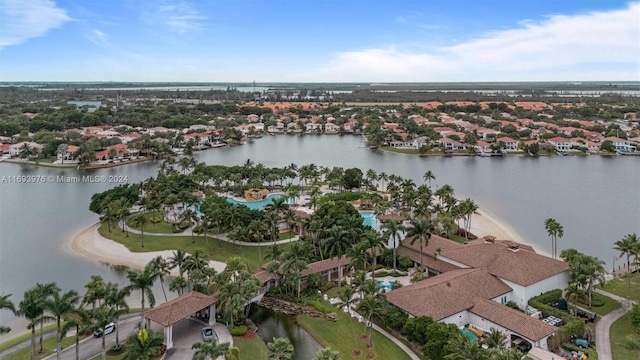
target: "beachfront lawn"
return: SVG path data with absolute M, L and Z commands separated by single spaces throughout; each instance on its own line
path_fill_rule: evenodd
M 600 300 L 604 300 L 604 304 L 601 306 L 593 306 L 589 309 L 588 306 L 588 301 L 584 303 L 578 302 L 579 306 L 588 309 L 596 313 L 601 317 L 620 307 L 622 305 L 617 301 L 601 294 L 593 293 L 594 300 L 596 297 Z
M 39 345 L 38 339 L 36 339 L 36 359 L 41 359 L 53 353 L 56 347 L 56 341 L 55 337 L 45 338 L 43 341 L 43 348 L 44 352 L 38 355 Z M 7 356 L 2 359 L 7 360 L 30 360 L 31 356 L 31 351 L 30 347 L 27 347 Z M 63 349 L 74 344 L 75 342 L 75 335 L 70 337 L 66 337 L 62 339 L 61 348 Z
M 353 352 L 356 348 L 354 336 L 349 319 L 348 315 L 339 309 L 335 309 L 338 316 L 338 321 L 334 322 L 322 319 L 314 318 L 304 315 L 300 315 L 296 317 L 297 323 L 313 336 L 322 346 L 329 347 L 335 351 L 339 351 L 341 359 L 345 360 L 354 359 L 366 359 L 369 353 L 375 353 L 375 359 L 411 359 L 407 354 L 390 340 L 378 332 L 374 330 L 373 345 L 373 349 L 367 349 L 366 345 L 368 340 L 360 337 L 364 330 L 363 324 L 354 319 L 354 326 L 355 332 L 358 336 L 358 348 L 361 352 L 359 356 L 354 356 Z M 327 302 L 324 302 L 328 307 L 334 307 Z
M 177 229 L 174 232 L 174 227 L 172 223 L 165 221 L 164 216 L 164 212 L 156 211 L 145 213 L 145 217 L 147 218 L 147 223 L 144 228 L 144 233 L 166 233 L 183 232 L 184 230 Z M 126 223 L 128 227 L 133 229 L 140 230 L 140 226 L 134 226 L 132 218 L 138 215 L 136 214 L 127 219 Z
M 386 146 L 384 146 L 380 148 L 381 150 L 399 153 L 408 154 L 419 154 L 419 152 L 417 149 L 413 149 L 397 148 Z
M 262 263 L 259 259 L 259 254 L 258 247 L 238 246 L 225 241 L 219 241 L 209 236 L 208 243 L 205 240 L 204 236 L 194 236 L 195 243 L 192 243 L 192 236 L 154 236 L 145 233 L 144 240 L 144 248 L 141 247 L 141 235 L 129 233 L 129 237 L 120 229 L 114 229 L 109 233 L 106 224 L 102 224 L 99 228 L 99 233 L 105 237 L 111 239 L 124 245 L 132 252 L 143 252 L 181 249 L 189 253 L 193 253 L 197 250 L 201 250 L 207 259 L 224 262 L 230 257 L 235 256 L 243 258 L 248 264 L 251 270 L 258 268 L 260 264 L 267 261 L 263 259 L 270 249 L 267 245 L 261 247 L 263 260 Z M 279 245 L 284 251 L 289 245 L 283 244 Z
M 598 284 L 598 287 L 606 291 L 617 295 L 623 297 L 634 300 L 640 300 L 640 273 L 634 273 L 629 275 L 625 275 L 606 282 L 604 286 Z M 631 277 L 629 280 L 629 276 Z
M 254 333 L 252 336 L 254 338 L 240 337 L 233 336 L 233 346 L 240 348 L 240 358 L 243 359 L 264 360 L 268 360 L 268 350 L 266 345 L 262 339 Z
M 632 329 L 629 312 L 613 323 L 610 329 L 611 350 L 613 359 L 626 360 L 637 360 L 640 352 L 640 348 L 633 349 L 629 347 L 628 342 L 634 340 L 640 347 L 640 334 L 638 334 Z

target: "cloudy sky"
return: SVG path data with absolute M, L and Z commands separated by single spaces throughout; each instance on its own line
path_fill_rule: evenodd
M 340 0 L 215 0 L 210 1 L 154 0 L 0 0 L 0 81 L 101 81 L 268 82 L 420 82 L 443 81 L 640 81 L 640 2 L 611 0 Z

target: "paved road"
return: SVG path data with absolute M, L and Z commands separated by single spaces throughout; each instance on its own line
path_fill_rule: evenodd
M 610 336 L 610 326 L 617 320 L 624 315 L 635 302 L 635 301 L 620 297 L 614 294 L 596 288 L 595 292 L 602 294 L 620 302 L 623 305 L 619 308 L 602 317 L 596 324 L 596 348 L 598 355 L 598 359 L 603 360 L 612 360 Z

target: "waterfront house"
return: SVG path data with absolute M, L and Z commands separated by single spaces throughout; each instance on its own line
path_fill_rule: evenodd
M 517 150 L 518 148 L 518 141 L 513 139 L 509 137 L 502 137 L 495 140 L 499 143 L 501 142 L 505 144 L 505 149 L 508 150 Z
M 21 142 L 14 144 L 10 145 L 9 150 L 9 155 L 12 156 L 19 156 L 25 146 L 37 152 L 42 152 L 43 146 L 34 142 Z
M 460 142 L 455 140 L 451 139 L 445 137 L 445 138 L 439 140 L 439 143 L 447 150 L 457 151 L 458 150 L 465 150 L 466 146 Z
M 565 138 L 561 137 L 555 137 L 547 140 L 549 144 L 551 144 L 556 150 L 557 151 L 562 152 L 570 150 L 572 146 L 572 140 L 570 139 Z
M 636 147 L 630 144 L 631 143 L 627 140 L 615 137 L 608 137 L 603 140 L 606 141 L 611 141 L 616 150 L 622 152 L 626 152 L 635 151 Z
M 67 145 L 67 147 L 66 151 L 57 153 L 57 160 L 62 161 L 72 161 L 76 159 L 78 154 L 79 146 L 71 145 Z
M 437 127 L 433 130 L 440 134 L 440 136 L 445 137 L 449 135 L 447 134 L 451 134 L 455 132 L 455 130 L 451 128 L 447 127 Z
M 325 129 L 324 130 L 325 134 L 336 134 L 340 132 L 340 126 L 337 125 L 330 122 L 327 122 L 324 126 Z
M 488 153 L 486 152 L 491 152 L 491 144 L 481 140 L 478 140 L 475 146 L 473 147 L 479 152 L 483 152 Z

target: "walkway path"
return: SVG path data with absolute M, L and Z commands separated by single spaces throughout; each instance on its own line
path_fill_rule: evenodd
M 621 303 L 621 307 L 602 317 L 596 324 L 596 348 L 598 355 L 598 359 L 603 360 L 612 360 L 610 336 L 610 326 L 617 320 L 624 315 L 634 303 L 636 302 L 596 288 L 595 292 L 609 297 Z
M 299 234 L 290 239 L 280 240 L 272 242 L 263 242 L 259 243 L 255 242 L 249 242 L 239 241 L 235 242 L 229 239 L 226 233 L 221 234 L 215 234 L 215 236 L 210 236 L 213 238 L 218 239 L 235 244 L 239 245 L 252 247 L 265 246 L 284 244 L 295 241 L 299 240 Z M 180 233 L 159 233 L 145 232 L 145 236 L 191 236 L 193 233 L 191 228 L 189 228 L 184 231 Z M 131 233 L 136 234 L 141 234 L 141 231 L 134 229 L 130 227 L 125 224 L 125 228 Z M 123 225 L 123 221 L 120 221 L 118 225 L 121 229 Z M 194 234 L 194 235 L 199 237 L 199 234 Z M 209 236 L 211 234 L 206 234 Z
M 407 353 L 412 360 L 421 360 L 419 356 L 416 354 L 408 347 L 403 343 L 395 337 L 374 323 L 373 324 L 373 329 L 374 329 L 386 337 L 399 347 L 406 353 Z

